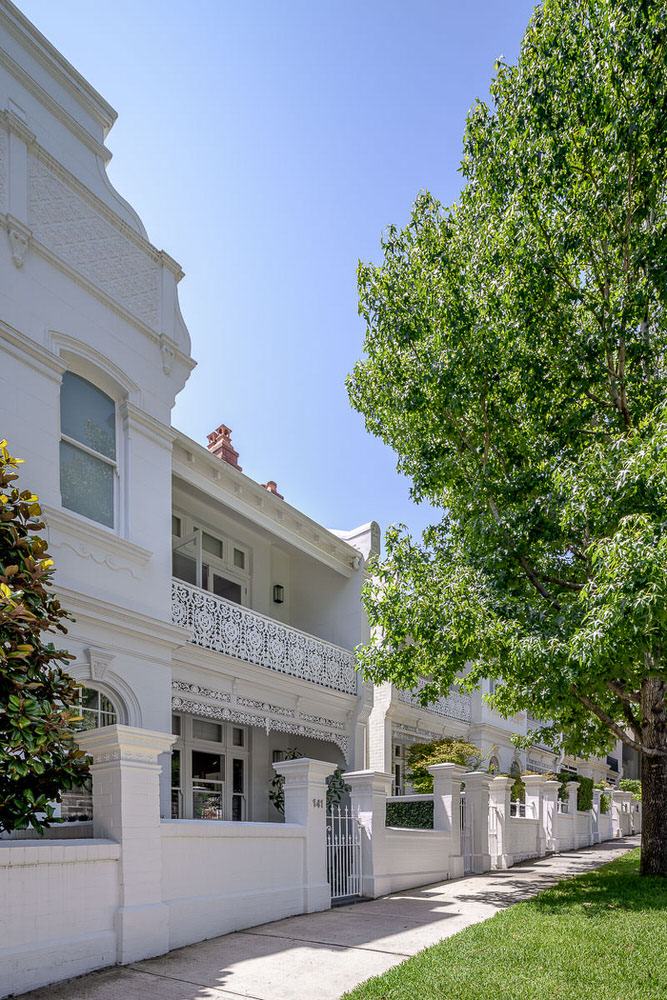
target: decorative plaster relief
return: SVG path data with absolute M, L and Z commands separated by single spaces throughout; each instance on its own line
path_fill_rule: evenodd
M 30 223 L 35 237 L 62 260 L 113 299 L 155 330 L 158 322 L 159 265 L 127 235 L 35 156 L 30 156 L 29 199 Z
M 133 578 L 139 580 L 141 576 L 132 566 L 119 562 L 115 557 L 103 551 L 96 549 L 81 541 L 69 539 L 57 539 L 49 546 L 53 548 L 68 548 L 82 559 L 89 559 L 97 565 L 103 565 L 115 572 L 126 572 Z
M 185 694 L 207 698 L 218 701 L 227 703 L 231 701 L 231 695 L 228 693 L 179 680 L 172 680 L 172 689 Z
M 13 264 L 19 269 L 23 266 L 24 259 L 30 243 L 30 230 L 16 222 L 8 219 L 8 228 L 7 230 Z

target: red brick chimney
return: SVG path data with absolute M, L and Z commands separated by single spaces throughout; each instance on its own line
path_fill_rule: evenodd
M 231 429 L 223 424 L 211 433 L 207 435 L 208 443 L 208 450 L 214 455 L 242 472 L 242 467 L 238 464 L 238 453 L 233 447 L 231 441 Z
M 283 495 L 281 495 L 278 491 L 276 482 L 270 480 L 265 484 L 261 484 L 264 489 L 281 499 L 284 499 Z

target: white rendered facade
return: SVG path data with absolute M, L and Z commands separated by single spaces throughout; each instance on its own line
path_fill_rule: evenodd
M 194 364 L 188 331 L 178 308 L 179 264 L 151 244 L 139 218 L 107 181 L 105 139 L 116 113 L 13 6 L 0 1 L 0 221 L 5 232 L 0 241 L 0 435 L 8 439 L 11 453 L 25 459 L 20 482 L 40 495 L 59 597 L 74 618 L 63 644 L 76 656 L 70 672 L 97 698 L 98 719 L 177 735 L 175 778 L 170 778 L 167 755 L 162 756 L 162 815 L 197 816 L 205 803 L 208 816 L 261 821 L 281 818 L 267 799 L 273 763 L 290 749 L 346 767 L 363 767 L 370 693 L 361 690 L 350 650 L 368 637 L 359 597 L 366 557 L 379 540 L 377 525 L 333 534 L 170 425 L 171 409 Z M 179 574 L 193 553 L 184 540 L 193 535 L 205 542 L 193 586 L 172 578 L 172 550 L 176 548 Z

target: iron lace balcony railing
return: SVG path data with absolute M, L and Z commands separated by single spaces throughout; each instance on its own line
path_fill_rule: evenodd
M 451 690 L 447 696 L 443 696 L 424 707 L 419 700 L 418 693 L 423 687 L 426 682 L 421 680 L 416 691 L 397 690 L 398 700 L 417 708 L 450 718 L 466 722 L 471 721 L 471 696 L 467 693 L 461 693 Z
M 172 622 L 190 630 L 194 644 L 319 685 L 349 694 L 357 694 L 357 679 L 354 653 L 332 644 L 174 578 L 172 582 Z

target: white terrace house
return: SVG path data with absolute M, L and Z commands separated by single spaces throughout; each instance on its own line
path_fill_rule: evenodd
M 543 773 L 569 769 L 582 776 L 617 784 L 620 773 L 630 771 L 634 764 L 621 749 L 620 741 L 606 760 L 560 758 L 545 746 L 533 745 L 529 751 L 518 751 L 510 740 L 513 734 L 524 736 L 539 725 L 524 713 L 505 720 L 487 704 L 484 695 L 493 692 L 493 681 L 486 681 L 483 689 L 470 694 L 453 691 L 424 708 L 415 692 L 402 691 L 389 684 L 375 686 L 369 721 L 369 768 L 392 774 L 392 791 L 395 796 L 412 792 L 405 758 L 406 750 L 411 744 L 449 737 L 467 740 L 481 749 L 488 767 L 493 771 L 509 774 L 516 770 Z
M 366 556 L 379 545 L 379 529 L 373 523 L 352 532 L 331 532 L 282 500 L 273 481 L 261 486 L 243 474 L 224 425 L 209 435 L 208 449 L 179 433 L 170 424 L 170 412 L 193 367 L 189 334 L 179 311 L 177 288 L 183 271 L 167 253 L 152 246 L 138 216 L 110 185 L 104 168 L 110 156 L 103 142 L 116 117 L 109 105 L 9 3 L 0 3 L 0 217 L 6 233 L 0 244 L 0 430 L 13 453 L 25 459 L 21 480 L 42 498 L 59 595 L 74 617 L 65 644 L 77 656 L 71 671 L 84 685 L 84 713 L 90 726 L 115 722 L 176 735 L 171 768 L 163 767 L 161 806 L 163 816 L 249 820 L 281 819 L 267 798 L 273 763 L 290 749 L 346 767 L 363 766 L 369 694 L 360 691 L 352 650 L 368 636 L 359 598 Z M 74 816 L 86 811 L 86 801 L 69 796 L 65 805 Z

